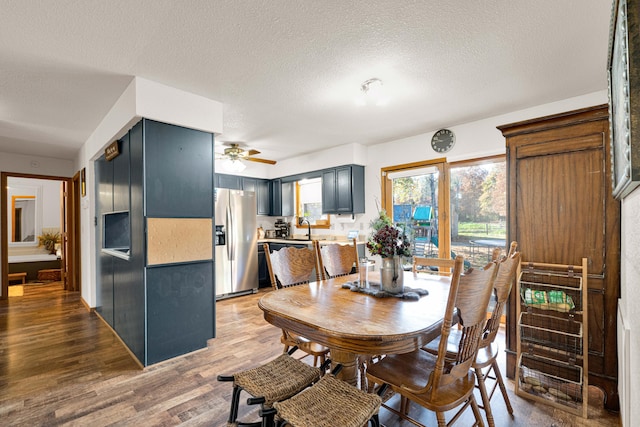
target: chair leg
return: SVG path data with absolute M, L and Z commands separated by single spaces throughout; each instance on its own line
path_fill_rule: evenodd
M 495 427 L 495 423 L 494 421 L 490 404 L 490 399 L 487 392 L 485 381 L 485 376 L 480 368 L 475 368 L 476 377 L 482 400 L 483 405 L 486 415 L 489 427 Z
M 496 379 L 500 388 L 508 410 L 509 414 L 513 417 L 513 409 L 510 402 L 505 385 L 504 384 L 503 380 L 498 364 L 495 359 L 492 364 L 492 365 Z
M 370 420 L 371 427 L 380 427 L 379 416 L 378 414 L 374 414 Z
M 438 427 L 447 427 L 447 425 L 444 413 L 442 412 L 436 412 L 437 421 L 438 423 Z
M 476 424 L 480 427 L 484 427 L 484 422 L 477 403 L 473 394 L 473 392 L 470 397 L 470 401 L 473 412 L 476 419 Z
M 228 423 L 231 424 L 235 423 L 237 419 L 239 407 L 239 402 L 240 394 L 242 390 L 240 387 L 234 385 L 232 393 L 232 397 Z

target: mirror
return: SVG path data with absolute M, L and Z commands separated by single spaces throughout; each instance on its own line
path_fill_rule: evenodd
M 10 242 L 35 242 L 36 238 L 35 223 L 36 217 L 35 213 L 36 209 L 36 200 L 35 196 L 18 195 L 16 196 L 12 196 L 11 203 L 12 225 L 12 230 L 10 234 L 11 238 Z
M 37 180 L 9 177 L 7 183 L 8 183 L 7 194 L 7 218 L 8 228 L 7 233 L 9 237 L 8 241 L 9 247 L 28 246 L 38 246 L 38 237 L 42 232 L 42 186 L 38 184 Z

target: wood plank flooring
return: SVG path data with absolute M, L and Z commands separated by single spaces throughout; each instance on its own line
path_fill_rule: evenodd
M 90 425 L 94 427 L 111 425 L 126 426 L 158 426 L 189 425 L 225 426 L 228 414 L 231 383 L 217 383 L 216 376 L 255 366 L 277 356 L 283 350 L 279 342 L 280 330 L 265 322 L 256 303 L 261 293 L 217 302 L 217 336 L 208 348 L 143 369 L 139 368 L 119 341 L 94 313 L 89 313 L 80 301 L 78 293 L 65 292 L 59 283 L 39 286 L 25 286 L 24 295 L 0 302 L 0 424 L 14 426 Z M 602 410 L 602 394 L 594 389 L 587 421 L 540 404 L 535 404 L 510 393 L 515 412 L 514 419 L 509 417 L 500 396 L 494 396 L 492 403 L 497 426 L 588 426 L 620 426 L 619 416 Z M 381 422 L 388 427 L 409 426 L 383 408 L 380 414 Z M 436 425 L 435 416 L 412 404 L 412 413 L 428 425 Z M 256 412 L 241 404 L 241 413 L 251 418 Z M 471 417 L 466 414 L 456 425 L 471 425 Z M 513 391 L 513 382 L 507 386 Z

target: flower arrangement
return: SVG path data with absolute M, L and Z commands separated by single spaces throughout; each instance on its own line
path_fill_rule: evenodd
M 391 220 L 383 209 L 379 214 L 378 218 L 371 222 L 371 226 L 373 230 L 366 245 L 369 252 L 373 255 L 379 255 L 384 258 L 391 257 L 395 255 L 407 256 L 411 256 L 410 245 L 409 239 L 403 230 L 394 226 Z
M 55 245 L 60 242 L 60 234 L 56 232 L 52 233 L 53 232 L 43 232 L 43 234 L 37 237 L 39 242 L 38 246 L 44 246 L 46 250 L 53 254 L 56 252 Z

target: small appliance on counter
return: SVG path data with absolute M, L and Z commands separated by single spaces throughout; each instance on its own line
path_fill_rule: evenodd
M 286 238 L 290 236 L 290 223 L 286 222 L 281 218 L 280 218 L 278 219 L 277 219 L 274 225 L 275 226 L 275 230 L 276 238 Z

